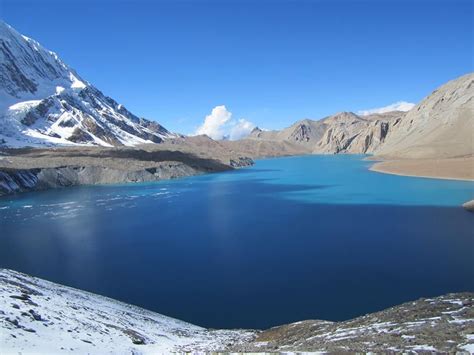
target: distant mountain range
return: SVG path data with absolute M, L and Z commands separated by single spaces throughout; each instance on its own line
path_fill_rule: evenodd
M 390 122 L 400 120 L 405 114 L 405 112 L 397 111 L 380 114 L 374 114 L 366 116 L 360 116 L 351 112 L 343 112 L 318 120 L 305 119 L 297 122 L 291 126 L 280 131 L 263 131 L 256 127 L 247 138 L 251 139 L 275 141 L 286 141 L 305 146 L 311 153 L 370 153 L 375 151 L 384 141 L 387 135 Z
M 247 139 L 262 141 L 289 142 L 303 146 L 311 153 L 328 153 L 332 154 L 343 153 L 372 153 L 377 155 L 395 158 L 437 158 L 460 157 L 474 154 L 473 142 L 474 122 L 473 104 L 474 92 L 474 74 L 471 73 L 449 82 L 436 90 L 408 112 L 394 111 L 385 113 L 360 116 L 351 112 L 343 112 L 318 120 L 311 120 L 307 119 L 299 121 L 287 128 L 277 131 L 265 131 L 255 127 Z
M 21 146 L 38 146 L 71 144 L 111 146 L 125 145 L 130 146 L 146 143 L 158 143 L 167 138 L 178 136 L 171 133 L 158 123 L 138 117 L 83 79 L 54 53 L 44 48 L 36 41 L 20 34 L 8 24 L 0 22 L 0 144 L 16 147 Z

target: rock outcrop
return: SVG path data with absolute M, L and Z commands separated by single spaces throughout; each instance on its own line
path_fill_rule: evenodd
M 470 200 L 470 201 L 465 202 L 462 206 L 465 210 L 470 212 L 474 213 L 474 200 Z

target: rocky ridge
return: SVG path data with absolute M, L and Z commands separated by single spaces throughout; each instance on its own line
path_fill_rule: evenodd
M 400 119 L 406 113 L 397 111 L 380 114 L 375 114 L 367 116 L 360 116 L 351 112 L 341 112 L 331 116 L 318 120 L 313 120 L 307 119 L 297 122 L 291 126 L 280 131 L 264 131 L 257 128 L 252 131 L 248 139 L 263 141 L 288 142 L 302 146 L 310 153 L 321 154 L 336 154 L 343 153 L 362 154 L 375 152 L 384 142 L 389 130 L 390 123 Z

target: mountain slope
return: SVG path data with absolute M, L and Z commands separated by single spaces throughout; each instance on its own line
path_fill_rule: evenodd
M 0 341 L 2 353 L 45 354 L 67 353 L 112 354 L 149 354 L 180 352 L 209 352 L 213 351 L 254 352 L 321 351 L 338 353 L 375 351 L 380 352 L 413 352 L 428 351 L 439 352 L 474 351 L 474 339 L 472 335 L 474 310 L 472 293 L 457 293 L 429 299 L 422 299 L 343 322 L 308 320 L 272 328 L 266 331 L 244 330 L 210 330 L 105 297 L 53 283 L 10 270 L 0 269 Z
M 400 120 L 393 123 L 390 128 L 384 145 L 375 154 L 393 158 L 441 158 L 460 157 L 474 154 L 474 147 L 473 143 L 474 131 L 474 74 L 470 73 L 444 84 L 424 99 Z
M 152 142 L 157 143 L 167 138 L 176 136 L 158 124 L 136 116 L 83 79 L 54 53 L 45 49 L 37 42 L 20 34 L 10 26 L 0 20 L 0 145 L 14 146 L 36 146 L 66 144 L 78 144 L 112 146 L 125 145 L 129 146 Z
M 421 299 L 342 322 L 331 322 L 319 320 L 308 320 L 275 327 L 258 334 L 254 342 L 244 347 L 240 345 L 235 349 L 258 352 L 294 352 L 317 351 L 332 353 L 365 353 L 369 352 L 382 353 L 453 353 L 462 352 L 473 354 L 474 348 L 474 337 L 472 333 L 474 310 L 472 293 L 456 293 L 433 298 Z
M 354 144 L 354 141 L 358 139 L 361 132 L 366 130 L 371 125 L 371 121 L 363 118 L 351 112 L 342 112 L 326 118 L 322 120 L 326 127 L 324 134 L 313 149 L 313 153 L 365 153 L 369 147 L 358 144 Z
M 67 353 L 92 354 L 162 354 L 174 352 L 222 350 L 230 345 L 236 345 L 240 342 L 251 340 L 254 336 L 255 331 L 237 330 L 210 330 L 105 297 L 52 283 L 9 270 L 0 269 L 0 353 L 47 354 Z

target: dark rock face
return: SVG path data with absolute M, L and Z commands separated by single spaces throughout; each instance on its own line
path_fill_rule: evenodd
M 24 125 L 29 126 L 33 125 L 37 120 L 43 117 L 46 117 L 49 110 L 53 107 L 55 103 L 53 99 L 52 98 L 48 98 L 44 100 L 43 100 L 35 107 L 27 112 L 24 117 L 21 121 Z
M 252 159 L 247 157 L 239 157 L 236 159 L 231 159 L 230 162 L 230 166 L 234 168 L 238 168 L 242 167 L 249 166 L 253 165 L 254 163 Z
M 86 143 L 91 142 L 93 141 L 93 137 L 89 134 L 83 130 L 79 128 L 76 128 L 73 132 L 71 136 L 69 138 L 70 141 L 76 143 Z
M 0 196 L 5 195 L 10 193 L 26 191 L 35 189 L 37 185 L 38 181 L 37 173 L 40 171 L 33 169 L 29 170 L 7 171 L 9 170 L 0 171 Z
M 39 80 L 52 81 L 59 78 L 68 76 L 69 72 L 68 68 L 59 60 L 55 58 L 55 54 L 44 50 L 38 50 L 41 46 L 33 40 L 23 37 L 11 27 L 2 22 L 0 24 L 0 57 L 1 61 L 0 70 L 0 78 L 1 88 L 9 94 L 18 98 L 24 92 L 32 94 L 36 93 L 39 87 Z
M 0 53 L 2 56 L 2 62 L 0 66 L 0 82 L 5 89 L 7 93 L 13 96 L 17 96 L 19 91 L 23 91 L 31 93 L 35 93 L 37 89 L 37 85 L 31 80 L 26 77 L 19 68 L 15 62 L 15 57 L 10 49 L 10 43 L 4 39 L 0 39 Z

